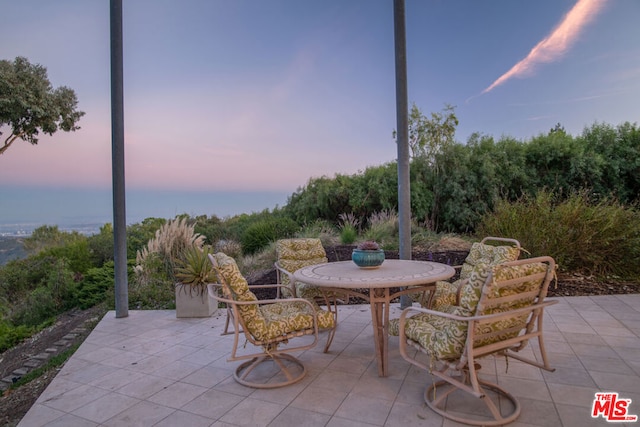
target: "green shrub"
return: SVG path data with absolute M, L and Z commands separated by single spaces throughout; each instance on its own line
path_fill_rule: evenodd
M 88 270 L 94 266 L 87 239 L 83 238 L 84 239 L 77 240 L 58 246 L 52 247 L 45 249 L 40 253 L 44 256 L 49 256 L 60 259 L 66 259 L 69 267 L 73 272 L 83 274 Z
M 76 288 L 75 297 L 78 306 L 82 309 L 86 309 L 114 298 L 115 277 L 114 272 L 114 261 L 109 261 L 99 268 L 93 268 L 87 271 L 83 279 Z
M 129 301 L 129 308 L 137 310 L 143 309 L 150 310 L 156 310 L 175 309 L 175 294 L 174 287 L 175 283 L 163 276 L 154 276 L 149 278 L 145 282 L 141 282 L 135 279 L 129 282 L 129 291 L 128 295 Z
M 375 241 L 380 244 L 381 247 L 388 250 L 398 250 L 399 220 L 397 214 L 393 211 L 382 211 L 373 213 L 368 219 L 369 228 L 364 233 L 364 240 L 370 240 Z
M 155 218 L 151 217 L 145 219 L 140 223 L 133 224 L 127 227 L 126 233 L 127 243 L 127 259 L 135 259 L 137 252 L 142 250 L 147 245 L 148 241 L 154 237 L 156 233 L 167 221 L 165 218 Z
M 241 242 L 244 254 L 254 254 L 262 249 L 267 247 L 269 243 L 277 241 L 279 239 L 292 237 L 299 228 L 298 224 L 289 218 L 285 217 L 276 218 L 258 221 L 247 228 L 241 238 Z
M 40 286 L 35 289 L 17 306 L 12 318 L 12 322 L 17 325 L 25 325 L 31 327 L 35 327 L 52 318 L 59 313 L 58 307 L 54 297 L 48 288 L 44 286 Z
M 317 238 L 321 240 L 324 247 L 337 245 L 339 241 L 339 237 L 336 229 L 330 221 L 318 219 L 308 224 L 305 224 L 295 235 L 295 237 L 306 238 Z
M 358 236 L 358 232 L 353 226 L 349 225 L 344 225 L 340 231 L 340 243 L 346 245 L 352 244 L 357 240 Z
M 353 244 L 357 240 L 358 236 L 358 230 L 361 223 L 359 219 L 352 213 L 343 213 L 339 215 L 340 242 L 346 245 Z
M 493 214 L 485 215 L 478 229 L 478 235 L 495 235 L 516 238 L 532 256 L 549 255 L 555 258 L 561 269 L 568 271 L 583 271 L 600 275 L 613 275 L 628 278 L 637 278 L 640 274 L 640 263 L 635 262 L 640 256 L 640 214 L 636 208 L 623 206 L 611 200 L 603 200 L 595 203 L 591 202 L 585 193 L 576 193 L 560 201 L 551 192 L 542 191 L 535 197 L 525 196 L 515 203 L 499 202 Z
M 215 243 L 214 252 L 222 252 L 229 256 L 233 258 L 239 258 L 242 254 L 242 247 L 240 243 L 236 241 L 232 240 L 220 240 Z
M 33 327 L 29 327 L 25 325 L 14 326 L 8 322 L 0 320 L 0 353 L 1 353 L 13 347 L 32 335 L 35 329 Z
M 52 226 L 44 225 L 35 229 L 30 236 L 24 239 L 24 245 L 27 250 L 34 252 L 38 252 L 45 248 L 63 246 L 79 240 L 86 240 L 86 236 L 79 233 L 77 231 L 69 232 L 60 231 L 58 226 Z
M 100 267 L 109 261 L 113 261 L 114 257 L 114 236 L 112 224 L 108 223 L 100 227 L 100 232 L 87 238 L 88 247 L 93 267 Z
M 26 296 L 18 300 L 15 304 L 10 317 L 12 322 L 17 325 L 22 324 L 30 326 L 36 326 L 48 320 L 52 317 L 64 311 L 73 307 L 76 284 L 73 279 L 74 273 L 69 269 L 67 261 L 63 258 L 58 259 L 47 257 L 48 265 L 39 280 L 32 282 L 32 287 Z
M 168 222 L 164 224 L 156 231 L 155 236 L 148 241 L 146 246 L 141 249 L 136 255 L 136 261 L 137 265 L 135 270 L 143 281 L 146 276 L 159 274 L 164 276 L 171 283 L 175 283 L 175 269 L 178 263 L 183 257 L 186 250 L 193 247 L 201 249 L 204 243 L 204 236 L 196 233 L 194 224 L 190 224 L 187 218 L 183 217 Z

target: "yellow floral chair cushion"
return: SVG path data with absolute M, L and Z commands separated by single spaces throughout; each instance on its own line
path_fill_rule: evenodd
M 250 289 L 246 280 L 239 270 L 234 259 L 220 252 L 214 255 L 216 259 L 218 276 L 223 285 L 225 296 L 236 301 L 255 301 L 255 304 L 238 305 L 239 312 L 249 333 L 258 341 L 267 341 L 294 331 L 308 329 L 313 327 L 313 310 L 317 312 L 318 329 L 329 329 L 334 327 L 334 318 L 333 314 L 320 308 L 315 304 L 313 308 L 301 301 L 284 301 L 271 304 L 258 305 L 258 300 Z
M 438 311 L 465 317 L 503 312 L 525 306 L 534 302 L 536 296 L 524 297 L 508 304 L 493 305 L 489 302 L 496 298 L 531 291 L 539 291 L 544 279 L 538 279 L 525 282 L 513 287 L 504 287 L 499 284 L 507 280 L 545 271 L 547 267 L 543 262 L 513 266 L 503 266 L 499 265 L 489 266 L 478 264 L 472 271 L 468 281 L 463 285 L 459 306 L 451 305 L 444 306 Z M 467 337 L 468 322 L 449 319 L 426 313 L 421 313 L 406 320 L 405 327 L 406 336 L 428 350 L 431 357 L 437 360 L 456 360 L 460 358 L 464 350 Z M 507 330 L 515 326 L 521 327 L 526 324 L 528 314 L 521 316 L 516 316 L 494 322 L 481 324 L 476 331 L 483 332 Z M 474 347 L 482 346 L 518 335 L 519 330 L 502 334 L 495 334 L 490 337 L 474 342 Z M 492 274 L 492 281 L 487 281 L 489 274 Z
M 436 290 L 432 302 L 431 308 L 441 311 L 440 307 L 458 304 L 458 292 L 461 286 L 469 277 L 474 268 L 478 265 L 494 265 L 506 262 L 518 260 L 520 252 L 520 248 L 513 246 L 494 246 L 476 242 L 472 244 L 469 254 L 466 258 L 461 268 L 459 279 L 453 282 L 440 281 L 436 282 Z M 425 302 L 419 301 L 423 307 Z
M 464 280 L 469 277 L 474 267 L 479 264 L 494 265 L 501 263 L 518 260 L 520 249 L 514 246 L 494 246 L 476 242 L 472 244 L 469 254 L 466 258 L 461 268 L 460 275 L 460 279 Z
M 465 280 L 461 293 L 461 297 L 464 296 L 464 305 L 460 306 L 455 305 L 455 300 L 450 304 L 441 304 L 438 311 L 468 317 L 473 313 L 480 298 L 482 288 L 490 272 L 485 264 L 478 264 L 474 269 L 469 280 Z M 457 323 L 465 324 L 465 322 L 457 322 L 446 319 L 441 318 L 428 314 L 422 313 L 408 319 L 405 326 L 408 337 L 413 339 L 414 335 L 409 333 L 409 330 L 416 328 L 421 329 L 423 321 L 433 321 L 431 326 L 435 328 L 434 337 L 442 334 L 454 336 L 453 340 L 461 341 L 463 346 L 466 335 L 466 325 L 460 332 Z M 389 320 L 389 334 L 393 336 L 399 336 L 399 318 Z M 424 332 L 415 332 L 420 336 Z M 447 320 L 443 324 L 441 320 Z M 454 329 L 450 330 L 452 326 Z
M 328 258 L 320 240 L 316 238 L 296 238 L 292 239 L 283 239 L 276 242 L 276 247 L 277 261 L 280 267 L 289 272 L 292 273 L 301 268 L 309 266 L 328 262 Z M 322 293 L 317 287 L 301 282 L 295 282 L 296 294 L 295 296 L 311 300 L 317 297 L 323 297 Z M 281 284 L 288 287 L 280 289 L 284 297 L 289 297 L 294 296 L 290 288 L 290 277 L 286 274 L 280 274 Z
M 530 280 L 513 286 L 488 286 L 482 291 L 487 294 L 483 300 L 487 302 L 499 298 L 514 295 L 523 295 L 522 299 L 518 298 L 505 304 L 481 304 L 478 308 L 478 314 L 484 315 L 498 313 L 525 307 L 534 303 L 541 286 L 543 280 Z M 494 271 L 494 277 L 493 284 L 520 277 L 545 272 L 548 267 L 545 263 L 531 263 L 517 266 L 495 266 Z M 527 314 L 480 325 L 478 332 L 486 332 L 512 329 L 517 330 L 524 326 L 528 318 Z M 474 341 L 474 347 L 484 345 L 518 336 L 518 331 L 510 333 L 495 335 L 492 339 L 478 340 Z

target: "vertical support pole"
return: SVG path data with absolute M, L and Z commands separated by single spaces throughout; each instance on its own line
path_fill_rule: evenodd
M 405 17 L 405 0 L 394 0 L 394 28 L 395 50 L 396 92 L 397 138 L 398 197 L 399 217 L 399 253 L 400 259 L 411 260 L 411 216 L 410 193 L 410 168 L 408 136 L 408 107 L 407 84 L 406 38 Z M 411 307 L 411 299 L 404 294 L 401 298 L 401 308 Z
M 127 317 L 128 313 L 127 251 L 126 234 L 125 181 L 124 154 L 123 67 L 123 35 L 122 0 L 110 0 L 110 7 L 111 94 L 112 146 L 112 174 L 113 196 L 114 240 L 115 286 L 115 300 L 116 318 Z

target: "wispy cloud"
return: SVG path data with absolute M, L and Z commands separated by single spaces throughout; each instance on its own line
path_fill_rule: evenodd
M 572 9 L 568 12 L 557 26 L 552 30 L 550 34 L 537 44 L 529 53 L 526 57 L 516 64 L 507 72 L 501 76 L 485 89 L 481 92 L 483 94 L 487 93 L 512 78 L 530 75 L 534 71 L 536 66 L 542 63 L 547 63 L 559 60 L 569 49 L 578 38 L 581 32 L 598 14 L 603 8 L 607 0 L 578 0 Z

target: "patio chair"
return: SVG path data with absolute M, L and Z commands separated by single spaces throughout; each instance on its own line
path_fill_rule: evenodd
M 515 239 L 498 237 L 484 237 L 481 242 L 472 244 L 470 251 L 463 264 L 459 266 L 454 266 L 459 272 L 458 278 L 454 282 L 442 281 L 436 282 L 436 291 L 431 293 L 413 294 L 412 299 L 417 302 L 419 302 L 422 307 L 431 308 L 438 310 L 449 305 L 457 305 L 459 302 L 459 294 L 462 284 L 467 281 L 474 267 L 479 264 L 493 265 L 505 262 L 514 261 L 518 259 L 522 249 L 519 241 Z
M 277 240 L 276 245 L 276 255 L 277 259 L 274 264 L 277 275 L 277 283 L 285 286 L 279 288 L 283 297 L 304 298 L 327 307 L 327 310 L 333 314 L 336 328 L 337 326 L 337 305 L 340 300 L 335 293 L 322 291 L 318 287 L 294 280 L 293 274 L 296 270 L 309 266 L 328 262 L 325 250 L 320 239 L 314 238 L 292 238 Z M 325 349 L 327 353 L 335 332 L 335 328 L 330 330 Z
M 323 310 L 308 300 L 300 298 L 259 300 L 251 290 L 272 287 L 278 285 L 262 285 L 250 286 L 240 272 L 234 259 L 220 252 L 208 255 L 216 271 L 219 283 L 208 285 L 208 292 L 211 297 L 230 306 L 234 327 L 234 340 L 229 361 L 247 360 L 236 368 L 233 378 L 240 384 L 256 388 L 274 388 L 289 385 L 301 380 L 306 375 L 306 369 L 300 360 L 290 354 L 311 348 L 316 345 L 319 329 L 330 329 L 334 327 L 334 318 L 332 313 Z M 243 332 L 246 340 L 256 346 L 261 347 L 263 351 L 247 354 L 238 354 L 238 342 Z M 313 342 L 292 347 L 279 347 L 295 338 L 312 334 Z M 269 369 L 264 368 L 271 362 Z
M 409 307 L 402 312 L 400 319 L 400 353 L 404 359 L 440 380 L 428 386 L 424 394 L 425 403 L 436 413 L 460 423 L 490 426 L 506 424 L 516 419 L 521 412 L 521 405 L 514 396 L 496 384 L 479 378 L 480 358 L 490 355 L 503 355 L 549 371 L 555 371 L 549 365 L 543 341 L 543 309 L 558 302 L 554 300 L 545 301 L 548 286 L 555 274 L 555 261 L 549 257 L 537 257 L 490 266 L 479 264 L 473 269 L 468 280 L 462 286 L 459 306 L 449 306 L 445 312 L 417 307 Z M 537 338 L 542 363 L 517 353 L 524 349 L 529 340 Z M 473 405 L 469 397 L 478 398 L 484 405 Z M 410 352 L 409 347 L 418 349 Z

